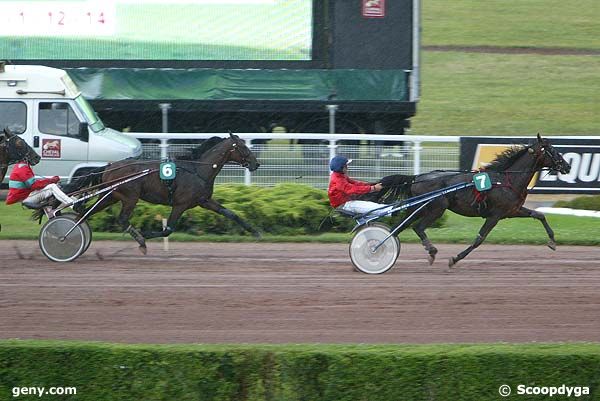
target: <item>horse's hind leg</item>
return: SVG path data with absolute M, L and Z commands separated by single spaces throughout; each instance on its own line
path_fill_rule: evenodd
M 523 207 L 521 207 L 515 214 L 509 217 L 530 217 L 540 221 L 544 227 L 549 238 L 547 245 L 551 250 L 556 250 L 556 244 L 553 231 L 549 225 L 543 213 L 539 212 Z
M 486 220 L 474 242 L 474 243 L 455 257 L 451 257 L 449 261 L 449 267 L 453 267 L 456 263 L 464 258 L 472 251 L 480 245 L 481 245 L 489 233 L 495 226 L 499 220 L 497 217 L 490 217 L 486 219 Z
M 437 248 L 435 247 L 429 239 L 425 231 L 428 227 L 432 225 L 436 220 L 442 216 L 445 210 L 445 207 L 438 207 L 432 208 L 428 207 L 422 213 L 421 211 L 422 216 L 412 227 L 414 231 L 419 237 L 424 247 L 428 254 L 428 260 L 430 265 L 432 265 L 438 252 Z
M 147 252 L 144 236 L 134 227 L 129 223 L 129 220 L 137 203 L 138 198 L 130 199 L 126 199 L 120 195 L 119 197 L 122 203 L 122 207 L 118 218 L 118 222 L 121 226 L 125 232 L 129 233 L 132 237 L 139 245 L 140 251 L 145 255 Z

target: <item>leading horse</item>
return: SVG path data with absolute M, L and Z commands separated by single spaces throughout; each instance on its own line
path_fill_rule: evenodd
M 127 159 L 110 164 L 94 171 L 92 175 L 76 180 L 69 188 L 69 192 L 80 190 L 90 185 L 99 184 L 108 185 L 124 178 L 133 176 L 146 170 L 152 170 L 150 174 L 118 186 L 110 195 L 94 206 L 90 215 L 120 201 L 122 206 L 118 219 L 119 224 L 137 241 L 142 252 L 146 253 L 145 239 L 168 236 L 174 231 L 177 222 L 185 210 L 199 206 L 220 214 L 234 221 L 259 238 L 260 233 L 230 210 L 224 207 L 212 198 L 215 179 L 226 162 L 234 162 L 254 172 L 260 166 L 254 154 L 238 136 L 231 134 L 228 138 L 213 137 L 203 142 L 194 154 L 198 155 L 196 160 L 177 161 L 175 178 L 171 183 L 161 180 L 159 173 L 159 162 Z M 137 202 L 141 199 L 154 204 L 172 205 L 166 228 L 161 231 L 145 232 L 141 233 L 128 222 Z
M 462 190 L 434 200 L 418 213 L 412 227 L 421 240 L 424 247 L 428 254 L 429 263 L 432 264 L 438 251 L 426 235 L 425 230 L 437 220 L 448 209 L 460 215 L 471 217 L 483 217 L 485 221 L 472 245 L 449 260 L 450 268 L 484 242 L 485 238 L 501 219 L 531 217 L 541 222 L 549 238 L 548 247 L 555 251 L 556 244 L 553 232 L 542 213 L 523 207 L 527 194 L 527 187 L 533 177 L 543 169 L 547 169 L 565 174 L 570 171 L 570 166 L 548 140 L 543 138 L 538 134 L 534 144 L 511 148 L 501 154 L 485 168 L 493 184 L 489 191 L 479 193 L 475 191 Z M 416 196 L 463 182 L 471 182 L 475 172 L 434 171 L 419 175 L 398 175 L 385 177 L 382 181 L 384 188 L 379 195 L 379 199 L 389 198 L 389 193 L 405 193 L 409 196 Z

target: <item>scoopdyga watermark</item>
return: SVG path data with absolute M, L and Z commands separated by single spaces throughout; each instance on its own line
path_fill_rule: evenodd
M 577 398 L 591 393 L 588 386 L 568 386 L 564 384 L 557 386 L 532 386 L 521 384 L 516 386 L 515 395 L 540 395 L 554 397 L 552 396 L 573 397 Z M 499 394 L 503 397 L 509 397 L 512 393 L 512 388 L 506 384 L 501 384 L 498 389 Z

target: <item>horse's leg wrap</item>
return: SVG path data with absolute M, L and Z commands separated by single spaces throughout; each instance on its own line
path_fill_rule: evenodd
M 129 225 L 126 230 L 139 245 L 140 246 L 140 250 L 145 254 L 146 245 L 144 236 L 134 227 L 131 225 Z
M 147 239 L 155 238 L 160 237 L 168 237 L 170 234 L 174 232 L 174 229 L 167 225 L 163 231 L 154 232 L 156 231 L 148 232 L 143 232 L 142 235 Z

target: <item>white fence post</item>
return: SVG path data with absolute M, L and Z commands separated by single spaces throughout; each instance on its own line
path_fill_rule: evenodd
M 250 173 L 249 169 L 245 168 L 244 171 L 244 184 L 247 186 L 251 185 L 251 171 Z M 248 148 L 248 149 L 252 150 L 252 139 L 245 139 L 245 143 Z
M 422 148 L 421 145 L 421 141 L 417 140 L 413 140 L 413 146 L 412 148 L 414 153 L 413 164 L 413 174 L 416 175 L 420 174 L 421 167 L 421 152 Z
M 331 139 L 330 138 L 328 147 L 329 149 L 329 160 L 336 156 L 337 140 L 335 139 Z
M 160 149 L 161 160 L 167 160 L 168 158 L 168 147 L 169 149 L 168 139 L 160 139 L 160 144 L 158 145 Z

